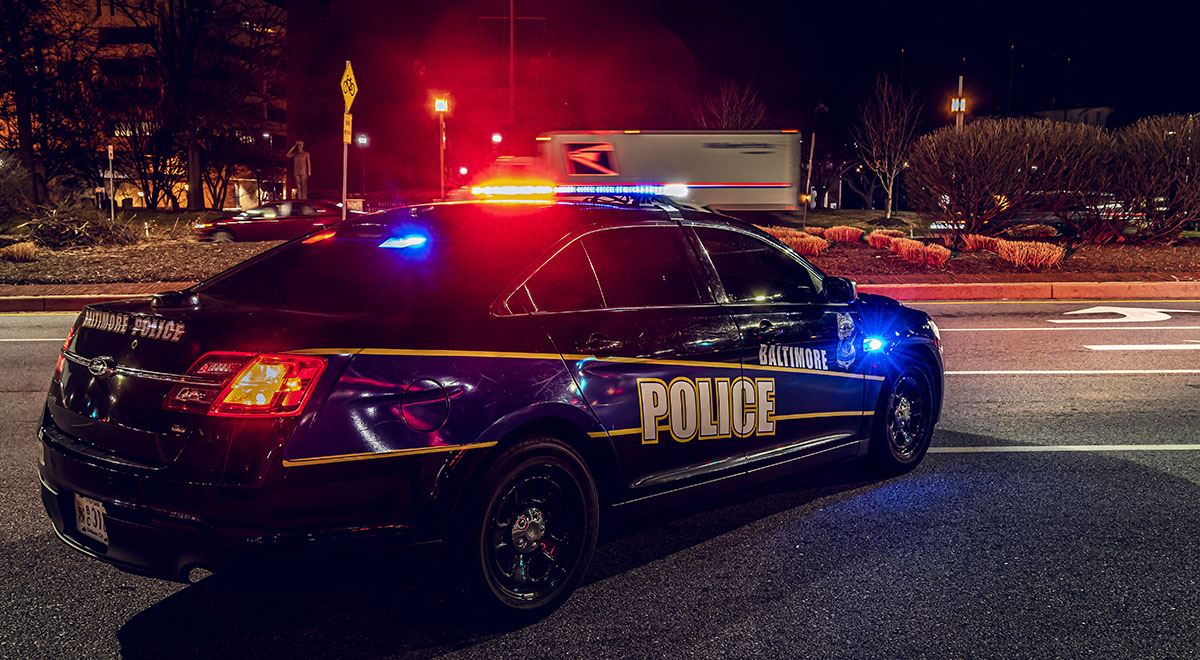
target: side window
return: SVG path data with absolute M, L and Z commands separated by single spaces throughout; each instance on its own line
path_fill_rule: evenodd
M 562 250 L 536 272 L 527 282 L 524 288 L 537 311 L 570 311 L 600 309 L 604 304 L 594 273 L 580 241 L 575 241 Z M 513 305 L 510 300 L 510 307 L 517 311 L 522 311 L 523 304 Z M 525 294 L 519 291 L 514 297 L 523 301 Z
M 724 229 L 696 227 L 695 231 L 711 259 L 730 302 L 813 302 L 816 297 L 814 275 L 790 255 L 777 247 L 756 237 Z
M 292 216 L 292 208 L 293 206 L 291 202 L 285 202 L 278 205 L 278 217 L 284 218 Z
M 677 227 L 628 227 L 618 229 L 598 231 L 585 236 L 582 241 L 593 266 L 604 297 L 605 306 L 609 308 L 679 305 L 694 304 L 701 302 L 692 274 L 692 266 L 687 254 L 682 231 Z

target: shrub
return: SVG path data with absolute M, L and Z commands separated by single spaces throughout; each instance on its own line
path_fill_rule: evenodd
M 864 232 L 860 228 L 848 226 L 834 226 L 825 230 L 823 236 L 830 241 L 845 243 L 855 243 L 860 242 Z
M 32 220 L 24 225 L 30 238 L 39 245 L 52 249 L 85 246 L 118 245 L 131 245 L 137 243 L 140 237 L 140 232 L 121 215 L 112 221 L 107 213 L 99 212 L 85 202 L 68 201 L 55 208 L 41 208 Z
M 951 250 L 941 245 L 933 244 L 924 246 L 920 254 L 921 259 L 921 263 L 932 266 L 942 266 L 948 261 L 951 255 Z
M 880 229 L 871 233 L 874 233 L 894 238 L 904 238 L 908 236 L 904 231 L 892 229 Z
M 923 258 L 922 253 L 925 246 L 920 241 L 904 238 L 898 238 L 892 240 L 890 249 L 904 260 L 912 262 L 921 262 Z
M 25 169 L 17 158 L 5 156 L 0 159 L 0 222 L 4 222 L 22 215 L 28 211 L 29 206 L 27 193 L 30 187 L 29 177 Z
M 25 241 L 0 248 L 0 260 L 19 262 L 34 262 L 37 258 L 37 252 L 36 245 L 32 242 Z
M 803 230 L 804 232 L 814 236 L 820 237 L 824 236 L 825 228 L 821 227 L 810 226 L 806 226 Z
M 1016 265 L 1036 269 L 1041 269 L 1059 265 L 1065 257 L 1065 249 L 1060 246 L 1042 242 L 1024 242 L 999 240 L 997 247 L 997 253 L 999 257 Z
M 813 257 L 818 255 L 830 246 L 830 242 L 822 238 L 806 234 L 802 232 L 799 232 L 795 235 L 790 236 L 780 239 L 786 244 L 795 250 L 801 255 L 807 257 Z
M 897 237 L 891 236 L 885 233 L 885 230 L 871 232 L 866 238 L 866 242 L 873 248 L 886 250 L 890 248 L 892 243 Z
M 966 234 L 961 237 L 961 244 L 964 251 L 970 252 L 985 251 L 996 252 L 999 239 L 994 238 L 977 234 Z

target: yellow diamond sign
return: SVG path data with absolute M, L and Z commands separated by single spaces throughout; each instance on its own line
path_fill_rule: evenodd
M 340 83 L 345 105 L 345 112 L 349 113 L 350 109 L 357 94 L 358 89 L 351 63 L 348 59 L 345 68 Z

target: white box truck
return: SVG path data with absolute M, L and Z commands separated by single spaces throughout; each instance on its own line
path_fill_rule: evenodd
M 637 183 L 662 185 L 685 184 L 688 188 L 687 202 L 723 210 L 793 210 L 798 208 L 800 191 L 800 140 L 796 131 L 672 131 L 594 130 L 543 133 L 536 138 L 541 148 L 541 159 L 558 184 L 604 184 Z

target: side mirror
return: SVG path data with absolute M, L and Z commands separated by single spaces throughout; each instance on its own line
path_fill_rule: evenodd
M 848 278 L 836 277 L 826 277 L 824 281 L 824 291 L 827 303 L 836 304 L 847 304 L 857 299 L 856 283 Z

